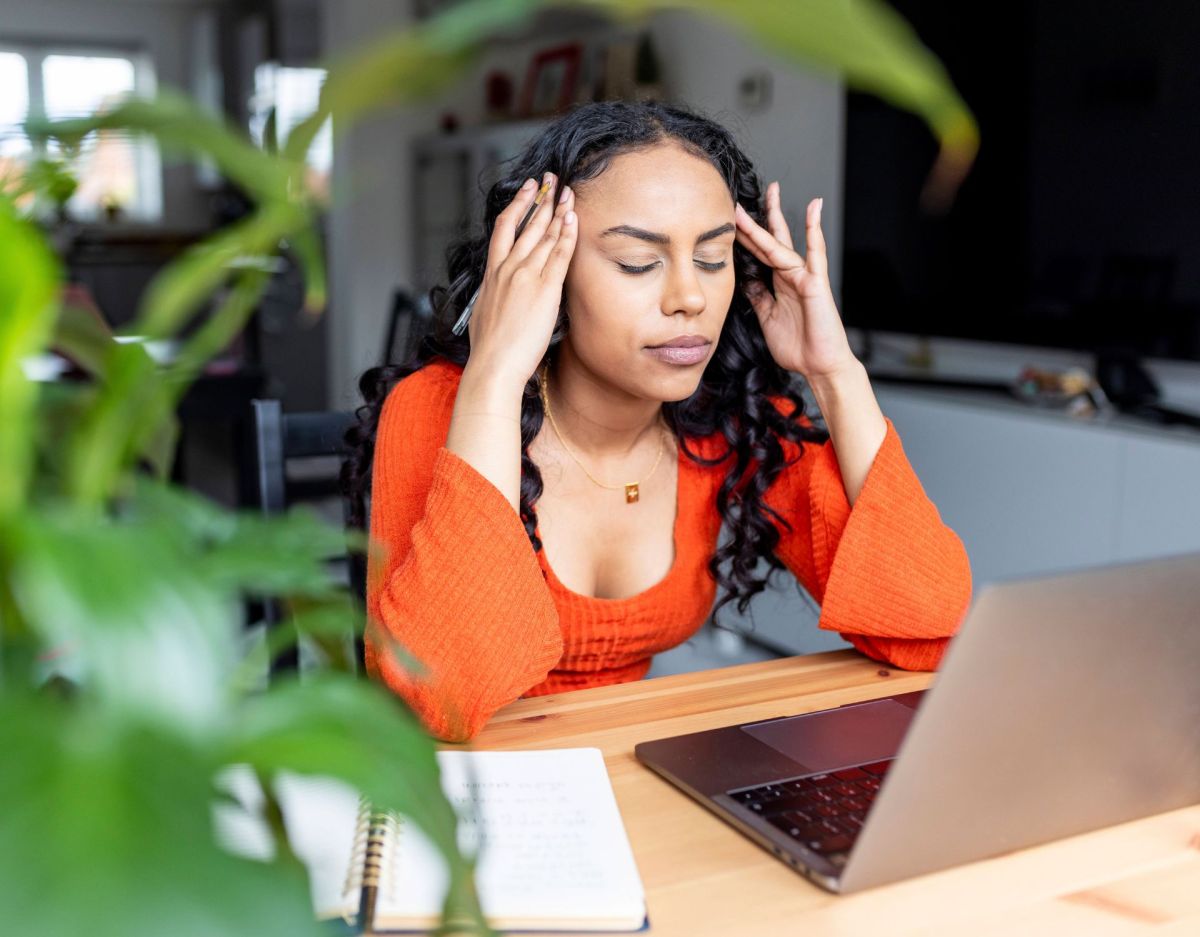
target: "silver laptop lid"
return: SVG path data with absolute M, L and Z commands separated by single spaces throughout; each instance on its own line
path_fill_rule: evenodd
M 843 871 L 839 889 L 846 893 L 1200 801 L 1200 553 L 1128 565 L 1095 568 L 1062 576 L 992 585 L 982 589 L 959 635 L 951 643 L 934 688 L 918 712 Z

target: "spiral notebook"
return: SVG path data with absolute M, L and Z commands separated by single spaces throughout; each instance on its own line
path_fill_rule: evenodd
M 459 841 L 465 852 L 479 851 L 476 881 L 482 907 L 492 926 L 500 930 L 633 931 L 647 926 L 644 892 L 600 751 L 594 747 L 537 751 L 442 751 L 437 754 L 445 792 L 460 816 Z M 436 925 L 449 879 L 443 858 L 418 827 L 408 818 L 375 814 L 352 787 L 333 779 L 289 774 L 279 777 L 276 790 L 293 850 L 308 868 L 315 915 L 323 919 L 342 918 L 353 925 L 358 909 L 366 858 L 370 852 L 370 875 L 378 879 L 375 925 L 376 930 L 415 930 Z M 271 841 L 256 811 L 253 778 L 236 766 L 225 773 L 224 785 L 242 804 L 219 804 L 216 821 L 219 839 L 229 848 L 244 855 L 268 856 Z

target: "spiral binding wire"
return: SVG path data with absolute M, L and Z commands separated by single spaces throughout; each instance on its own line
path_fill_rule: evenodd
M 390 897 L 395 893 L 395 865 L 393 861 L 395 844 L 403 823 L 402 817 L 388 811 L 373 811 L 366 797 L 360 797 L 354 841 L 347 868 L 343 897 L 348 899 L 366 887 L 374 887 Z M 347 924 L 355 925 L 356 912 L 346 911 L 342 916 Z

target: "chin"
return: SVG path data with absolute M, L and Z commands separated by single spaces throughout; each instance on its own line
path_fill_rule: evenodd
M 679 373 L 673 377 L 669 376 L 654 386 L 652 395 L 663 402 L 679 402 L 687 399 L 695 393 L 701 381 L 702 373 L 698 368 L 694 373 Z

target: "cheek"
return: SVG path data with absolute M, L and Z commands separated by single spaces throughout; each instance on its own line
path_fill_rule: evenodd
M 591 337 L 618 334 L 629 327 L 631 317 L 627 314 L 631 304 L 627 285 L 620 281 L 630 279 L 622 276 L 619 271 L 611 272 L 607 269 L 610 265 L 595 262 L 587 258 L 577 256 L 569 266 L 564 286 L 571 323 L 571 330 L 577 337 L 586 336 Z
M 733 276 L 733 272 L 730 270 L 730 274 L 721 281 L 721 285 L 718 291 L 719 295 L 716 303 L 716 307 L 720 308 L 722 318 L 727 316 L 733 301 L 733 296 L 737 294 L 738 287 L 737 278 Z
M 619 355 L 619 350 L 638 337 L 638 317 L 634 314 L 632 305 L 625 299 L 608 290 L 601 298 L 588 301 L 573 300 L 569 308 L 571 318 L 570 329 L 575 338 L 591 349 L 593 355 L 605 356 L 609 351 Z

